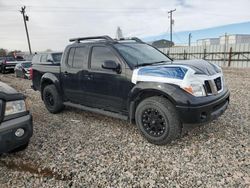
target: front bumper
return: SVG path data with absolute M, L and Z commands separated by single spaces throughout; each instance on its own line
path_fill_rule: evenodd
M 224 113 L 227 108 L 229 104 L 229 100 L 230 92 L 226 89 L 224 93 L 213 100 L 208 102 L 208 103 L 200 105 L 195 104 L 195 105 L 190 104 L 186 106 L 180 105 L 179 107 L 177 104 L 176 108 L 178 112 L 181 119 L 182 123 L 187 124 L 200 124 L 209 122 L 217 118 Z
M 28 143 L 33 133 L 33 129 L 32 116 L 29 114 L 24 116 L 13 119 L 6 121 L 5 121 L 0 124 L 0 153 L 4 153 L 9 152 L 19 147 Z M 15 132 L 18 128 L 22 128 L 25 131 L 23 136 L 21 137 L 19 137 L 15 136 Z

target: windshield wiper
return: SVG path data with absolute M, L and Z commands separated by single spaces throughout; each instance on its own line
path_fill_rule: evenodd
M 135 65 L 135 67 L 146 66 L 151 65 L 158 64 L 166 62 L 169 62 L 167 61 L 157 61 L 159 62 L 145 63 Z
M 168 62 L 170 61 L 158 61 L 156 62 L 151 63 L 154 64 L 158 64 Z
M 138 64 L 134 66 L 136 67 L 145 66 L 152 65 L 152 63 L 141 63 L 143 64 Z

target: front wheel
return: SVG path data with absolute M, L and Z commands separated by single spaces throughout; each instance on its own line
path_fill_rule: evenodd
M 64 108 L 63 101 L 61 96 L 58 92 L 55 86 L 56 85 L 46 85 L 43 91 L 43 100 L 45 104 L 45 105 L 49 112 L 54 113 L 59 113 Z
M 136 123 L 142 135 L 151 143 L 159 145 L 163 145 L 169 143 L 173 140 L 179 137 L 181 133 L 181 123 L 180 121 L 174 105 L 170 101 L 163 97 L 156 96 L 145 99 L 137 105 L 135 117 Z

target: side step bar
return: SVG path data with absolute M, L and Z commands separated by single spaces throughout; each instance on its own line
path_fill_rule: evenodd
M 104 115 L 120 119 L 124 120 L 128 120 L 128 116 L 122 115 L 118 113 L 102 110 L 103 109 L 93 108 L 89 107 L 78 104 L 76 104 L 69 102 L 64 102 L 64 105 L 67 106 L 68 106 L 80 109 L 86 111 L 88 111 Z

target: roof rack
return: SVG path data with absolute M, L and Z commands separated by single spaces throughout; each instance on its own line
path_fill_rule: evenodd
M 133 40 L 139 43 L 144 43 L 142 40 L 136 37 L 133 37 L 129 38 L 121 38 L 116 40 L 118 41 L 131 40 Z
M 111 38 L 111 37 L 104 35 L 106 36 L 97 36 L 89 37 L 75 38 L 68 40 L 71 42 L 75 42 L 79 43 L 80 41 L 87 40 L 88 40 L 103 39 L 109 41 L 109 42 L 113 42 L 116 41 Z

